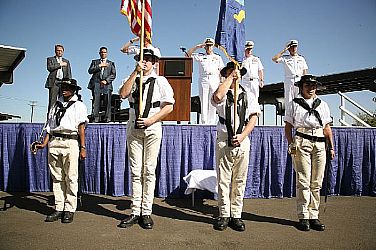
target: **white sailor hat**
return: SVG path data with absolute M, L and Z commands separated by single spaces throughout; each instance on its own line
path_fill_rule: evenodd
M 289 40 L 286 45 L 286 47 L 294 46 L 298 46 L 298 41 L 296 40 Z
M 151 48 L 145 48 L 143 49 L 144 55 L 143 53 L 144 57 L 147 56 L 152 56 L 155 60 L 159 60 L 159 59 L 161 56 L 160 51 L 157 49 L 153 47 L 149 47 Z M 138 54 L 134 56 L 134 59 L 137 61 L 139 61 L 140 57 L 140 55 Z
M 250 40 L 251 41 L 246 41 L 245 48 L 246 49 L 252 49 L 254 46 L 254 42 Z

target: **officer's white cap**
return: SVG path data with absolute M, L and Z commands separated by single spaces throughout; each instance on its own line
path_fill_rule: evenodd
M 290 40 L 286 43 L 286 47 L 293 46 L 298 46 L 298 40 Z
M 204 42 L 206 45 L 214 45 L 215 41 L 214 43 L 214 39 L 210 38 L 206 38 Z
M 254 47 L 254 42 L 250 40 L 251 41 L 246 41 L 245 48 L 246 49 L 250 49 Z

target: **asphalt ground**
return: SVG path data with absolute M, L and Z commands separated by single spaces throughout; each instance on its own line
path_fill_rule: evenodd
M 224 231 L 214 231 L 212 224 L 214 219 L 218 214 L 217 201 L 209 199 L 197 199 L 193 208 L 190 198 L 182 199 L 167 199 L 155 198 L 152 217 L 155 224 L 153 230 L 144 230 L 138 224 L 123 230 L 116 225 L 130 213 L 130 198 L 99 195 L 82 195 L 82 205 L 75 214 L 73 223 L 64 224 L 59 221 L 50 223 L 44 222 L 45 217 L 53 211 L 53 193 L 12 193 L 0 192 L 0 249 L 145 249 L 376 249 L 376 197 L 335 196 L 329 198 L 327 204 L 322 203 L 320 214 L 320 219 L 326 226 L 326 230 L 322 232 L 315 231 L 301 232 L 296 229 L 296 207 L 295 198 L 271 199 L 245 199 L 242 217 L 246 225 L 246 231 L 238 232 L 228 228 Z

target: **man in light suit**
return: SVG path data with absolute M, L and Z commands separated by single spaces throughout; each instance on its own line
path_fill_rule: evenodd
M 116 71 L 114 62 L 107 59 L 107 47 L 101 47 L 99 51 L 100 59 L 92 60 L 91 64 L 88 70 L 88 74 L 92 74 L 88 87 L 92 92 L 93 101 L 92 114 L 94 118 L 94 122 L 101 122 L 99 121 L 110 122 L 111 120 L 111 97 L 113 89 L 112 83 L 116 76 Z M 104 119 L 100 119 L 99 112 L 101 101 L 101 95 L 105 107 L 106 107 Z
M 56 82 L 62 80 L 60 79 L 66 78 L 71 79 L 72 77 L 70 62 L 66 59 L 62 57 L 64 52 L 64 47 L 60 44 L 55 44 L 55 56 L 47 58 L 47 70 L 50 71 L 44 87 L 49 89 L 49 98 L 48 111 L 54 105 L 60 95 L 59 88 L 56 84 Z

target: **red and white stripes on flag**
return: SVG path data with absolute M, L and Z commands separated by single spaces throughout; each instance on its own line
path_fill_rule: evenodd
M 152 24 L 152 17 L 151 0 L 122 0 L 121 5 L 121 13 L 127 16 L 130 27 L 132 32 L 139 37 L 141 36 L 141 30 L 142 8 L 142 1 L 145 1 L 145 12 L 144 16 L 145 38 L 146 39 L 151 43 L 152 39 L 151 38 L 152 32 L 151 28 Z

